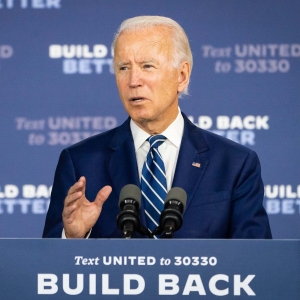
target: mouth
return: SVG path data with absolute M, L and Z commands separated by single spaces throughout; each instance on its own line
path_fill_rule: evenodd
M 143 97 L 132 97 L 131 99 L 130 97 L 130 102 L 134 102 L 137 103 L 142 101 L 146 99 Z

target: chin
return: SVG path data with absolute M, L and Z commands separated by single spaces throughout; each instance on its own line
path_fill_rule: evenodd
M 133 121 L 134 121 L 139 124 L 142 124 L 146 122 L 150 121 L 147 117 L 141 116 L 135 116 L 131 117 Z
M 150 121 L 153 119 L 146 111 L 136 111 L 134 112 L 129 114 L 132 119 L 136 122 L 138 123 Z

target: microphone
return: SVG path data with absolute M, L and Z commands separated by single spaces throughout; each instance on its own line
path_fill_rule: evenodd
M 160 227 L 163 232 L 161 238 L 172 238 L 174 232 L 180 229 L 182 225 L 183 221 L 182 215 L 184 210 L 186 206 L 187 196 L 186 192 L 183 189 L 178 187 L 173 187 L 168 193 L 165 201 L 164 208 L 161 214 L 160 219 Z
M 139 214 L 139 209 L 141 202 L 141 193 L 140 188 L 132 184 L 128 184 L 123 187 L 120 193 L 119 202 L 119 206 L 121 210 L 117 217 L 117 225 L 119 229 L 123 231 L 123 236 L 127 239 L 132 238 L 134 232 L 139 229 L 140 225 Z

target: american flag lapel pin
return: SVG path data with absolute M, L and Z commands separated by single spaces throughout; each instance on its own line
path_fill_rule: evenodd
M 192 165 L 193 166 L 199 168 L 201 167 L 201 164 L 197 162 L 193 162 Z

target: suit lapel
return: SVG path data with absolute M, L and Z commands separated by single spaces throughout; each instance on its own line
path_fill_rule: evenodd
M 134 184 L 140 186 L 135 152 L 133 139 L 130 128 L 130 119 L 128 118 L 117 130 L 110 143 L 108 146 L 113 150 L 112 154 L 108 157 L 107 161 L 107 165 L 109 173 L 113 182 L 114 188 L 119 196 L 122 187 L 128 184 Z
M 113 182 L 113 185 L 118 195 L 120 195 L 120 192 L 123 187 L 128 184 L 133 184 L 140 187 L 140 182 L 138 173 L 138 169 L 136 159 L 135 149 L 130 127 L 130 118 L 128 118 L 117 130 L 109 145 L 108 146 L 113 150 L 112 154 L 108 157 L 107 162 L 108 171 L 110 175 Z M 146 224 L 146 221 L 144 213 L 140 213 L 140 219 L 142 224 Z M 140 211 L 143 211 L 143 203 L 141 203 Z
M 209 160 L 203 154 L 203 152 L 207 151 L 208 147 L 204 139 L 200 129 L 190 122 L 187 117 L 183 113 L 184 121 L 184 133 L 182 138 L 181 145 L 178 158 L 174 177 L 172 187 L 179 187 L 183 188 L 186 192 L 188 196 L 186 208 L 189 206 L 201 180 L 208 164 Z

